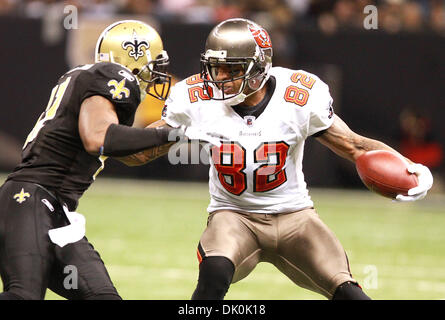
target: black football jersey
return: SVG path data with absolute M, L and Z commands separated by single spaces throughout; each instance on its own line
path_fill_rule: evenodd
M 136 79 L 127 69 L 117 64 L 104 62 L 94 64 L 77 67 L 64 74 L 53 89 L 46 109 L 41 115 L 32 131 L 28 135 L 23 148 L 21 162 L 8 177 L 9 180 L 33 182 L 43 186 L 53 193 L 73 211 L 77 206 L 78 200 L 94 180 L 96 176 L 104 166 L 105 156 L 93 156 L 85 150 L 78 131 L 78 119 L 81 105 L 84 99 L 96 95 L 103 96 L 113 103 L 120 124 L 132 126 L 136 110 L 140 102 L 140 90 Z

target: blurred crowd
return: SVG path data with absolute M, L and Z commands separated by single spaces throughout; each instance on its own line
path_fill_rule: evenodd
M 398 147 L 398 151 L 406 157 L 417 163 L 421 163 L 427 166 L 433 174 L 434 178 L 434 190 L 442 193 L 445 189 L 445 173 L 444 169 L 445 150 L 443 144 L 438 140 L 433 131 L 432 123 L 432 119 L 426 110 L 417 110 L 413 108 L 405 108 L 399 115 L 398 137 L 399 141 Z
M 363 22 L 368 13 L 364 8 L 369 5 L 376 6 L 378 14 L 378 29 L 387 32 L 437 32 L 445 35 L 445 0 L 0 0 L 0 14 L 27 16 L 37 18 L 43 16 L 50 7 L 57 6 L 75 5 L 81 14 L 101 16 L 120 14 L 127 14 L 148 15 L 160 20 L 170 19 L 187 23 L 206 23 L 213 24 L 231 17 L 246 17 L 258 22 L 268 29 L 274 30 L 292 27 L 317 27 L 325 33 L 334 33 L 339 30 L 348 29 L 363 29 Z

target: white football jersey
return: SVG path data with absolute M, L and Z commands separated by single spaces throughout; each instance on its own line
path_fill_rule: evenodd
M 316 76 L 304 71 L 277 67 L 273 67 L 269 74 L 276 78 L 276 87 L 268 104 L 262 113 L 256 118 L 252 116 L 241 117 L 229 106 L 220 101 L 209 99 L 203 87 L 203 82 L 198 74 L 177 83 L 172 89 L 163 111 L 163 118 L 170 126 L 177 127 L 181 125 L 196 126 L 207 132 L 217 133 L 231 140 L 224 141 L 221 147 L 212 147 L 210 154 L 209 190 L 211 199 L 208 208 L 208 212 L 225 209 L 246 212 L 270 214 L 295 211 L 313 205 L 308 192 L 302 170 L 302 162 L 305 138 L 331 126 L 333 119 L 332 99 L 327 85 Z

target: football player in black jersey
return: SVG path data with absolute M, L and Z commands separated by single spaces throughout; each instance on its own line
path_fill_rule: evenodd
M 115 23 L 106 28 L 96 44 L 96 64 L 79 66 L 63 75 L 52 90 L 48 104 L 24 143 L 21 162 L 7 178 L 0 190 L 0 272 L 5 291 L 0 294 L 0 299 L 43 299 L 47 288 L 68 299 L 121 299 L 111 280 L 99 255 L 84 236 L 84 217 L 74 212 L 79 199 L 103 168 L 106 157 L 117 157 L 128 165 L 141 164 L 148 161 L 131 155 L 146 149 L 165 145 L 173 128 L 167 126 L 140 128 L 132 127 L 136 109 L 147 92 L 164 101 L 169 93 L 170 77 L 166 72 L 169 59 L 158 33 L 151 27 L 139 21 L 128 20 Z M 77 275 L 77 284 L 69 286 L 64 285 L 66 266 L 76 269 Z M 186 131 L 182 129 L 182 135 L 189 136 Z

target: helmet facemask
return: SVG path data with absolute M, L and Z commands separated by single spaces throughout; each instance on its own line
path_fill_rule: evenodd
M 265 69 L 256 62 L 255 58 L 230 58 L 224 59 L 206 56 L 206 54 L 201 54 L 201 76 L 204 81 L 204 86 L 211 99 L 216 100 L 224 100 L 226 104 L 231 105 L 237 104 L 243 102 L 245 98 L 256 92 L 262 88 L 268 77 L 267 73 L 265 73 Z M 228 94 L 225 92 L 226 84 L 238 80 L 243 80 L 239 88 L 238 92 Z M 229 69 L 230 78 L 222 80 L 216 80 L 218 75 L 218 70 L 222 65 Z
M 169 93 L 171 85 L 171 76 L 167 74 L 167 70 L 169 65 L 169 58 L 166 51 L 163 50 L 157 57 L 155 60 L 151 60 L 148 64 L 144 65 L 141 70 L 133 69 L 132 71 L 138 78 L 141 83 L 141 90 L 143 89 L 146 93 L 155 98 L 161 100 L 165 100 Z M 149 92 L 151 88 L 153 88 L 153 92 Z

